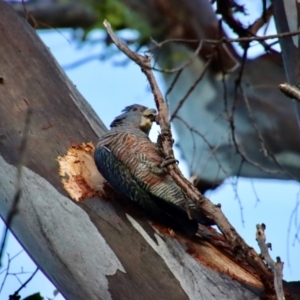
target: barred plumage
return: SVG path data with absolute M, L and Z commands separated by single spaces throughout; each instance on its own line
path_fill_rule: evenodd
M 189 219 L 184 209 L 185 203 L 184 195 L 181 190 L 173 180 L 165 168 L 160 168 L 164 159 L 160 154 L 155 144 L 147 137 L 155 117 L 156 111 L 152 110 L 140 105 L 133 105 L 125 108 L 124 113 L 116 118 L 111 125 L 111 130 L 103 136 L 101 138 L 96 148 L 95 155 L 95 162 L 100 172 L 113 188 L 137 203 L 149 214 L 153 217 L 176 229 L 180 229 L 189 234 L 194 234 L 197 230 L 197 221 L 203 224 L 212 225 L 213 223 L 202 215 L 193 210 L 193 203 L 191 203 L 192 214 L 198 221 Z

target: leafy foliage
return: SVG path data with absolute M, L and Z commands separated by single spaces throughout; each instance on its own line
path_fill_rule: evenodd
M 87 30 L 86 34 L 90 31 L 95 28 L 103 28 L 103 22 L 106 18 L 115 30 L 134 29 L 138 31 L 140 35 L 140 40 L 143 40 L 147 37 L 151 36 L 151 29 L 146 20 L 142 16 L 138 14 L 127 6 L 120 0 L 105 0 L 101 1 L 93 0 L 89 0 L 86 4 L 92 7 L 98 16 L 98 20 L 92 29 Z

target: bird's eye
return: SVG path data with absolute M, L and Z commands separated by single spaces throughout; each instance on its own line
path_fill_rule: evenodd
M 133 108 L 133 111 L 137 111 L 137 108 Z

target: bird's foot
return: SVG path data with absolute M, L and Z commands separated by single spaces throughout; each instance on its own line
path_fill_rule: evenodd
M 179 161 L 173 157 L 169 156 L 170 157 L 166 157 L 162 163 L 161 166 L 161 168 L 164 168 L 171 164 L 176 163 L 177 163 L 178 165 Z

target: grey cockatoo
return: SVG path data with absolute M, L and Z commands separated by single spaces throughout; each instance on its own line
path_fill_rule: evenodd
M 156 145 L 149 139 L 148 135 L 156 115 L 156 110 L 147 108 L 137 104 L 126 107 L 123 111 L 124 113 L 114 119 L 111 125 L 111 130 L 102 136 L 96 148 L 94 156 L 97 167 L 102 175 L 115 190 L 138 204 L 150 217 L 155 219 L 174 229 L 183 231 L 190 235 L 196 234 L 198 227 L 198 222 L 207 225 L 215 224 L 211 220 L 204 216 L 196 210 L 192 202 L 189 203 L 191 214 L 193 218 L 189 219 L 188 215 L 185 209 L 185 197 L 179 186 L 175 182 L 162 165 L 164 159 L 161 154 Z

